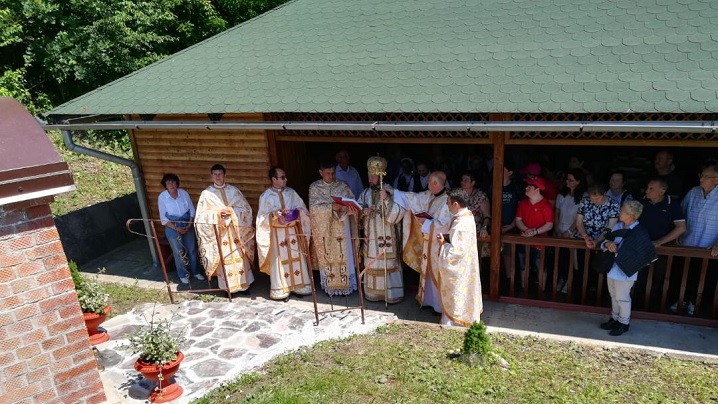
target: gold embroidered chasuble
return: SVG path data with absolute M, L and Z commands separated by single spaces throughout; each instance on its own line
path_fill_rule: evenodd
M 448 232 L 450 222 L 452 216 L 446 204 L 448 196 L 445 191 L 436 197 L 428 190 L 420 193 L 404 192 L 395 190 L 394 195 L 395 202 L 399 196 L 403 201 L 405 210 L 403 221 L 403 259 L 405 263 L 415 270 L 420 273 L 420 284 L 416 299 L 420 304 L 425 305 L 424 296 L 427 286 L 426 282 L 428 278 L 438 291 L 437 261 L 440 247 L 436 239 L 437 234 Z M 414 214 L 426 211 L 434 218 L 427 223 L 421 224 Z
M 390 196 L 387 200 L 382 202 L 380 198 L 380 190 L 369 187 L 360 194 L 358 201 L 362 208 L 372 208 L 373 212 L 362 217 L 362 221 L 365 239 L 362 248 L 362 255 L 364 259 L 364 288 L 366 300 L 377 301 L 386 299 L 390 303 L 400 302 L 404 296 L 402 274 L 396 225 L 403 219 L 404 209 L 393 201 Z M 384 189 L 390 194 L 394 191 L 391 186 L 384 184 Z M 384 255 L 380 256 L 383 248 L 386 248 Z
M 311 294 L 311 283 L 308 271 L 309 254 L 308 247 L 311 231 L 311 225 L 308 211 L 300 196 L 292 188 L 285 188 L 281 190 L 270 188 L 260 195 L 256 223 L 256 236 L 257 248 L 260 271 L 270 275 L 270 299 L 284 299 L 292 292 L 303 295 Z M 299 219 L 287 223 L 281 220 L 276 212 L 284 210 L 298 209 L 299 213 Z
M 356 216 L 344 210 L 337 212 L 332 210 L 332 196 L 353 198 L 353 194 L 347 184 L 341 181 L 336 181 L 329 184 L 322 180 L 318 180 L 311 184 L 309 190 L 309 209 L 311 221 L 312 235 L 311 250 L 313 255 L 312 259 L 317 263 L 313 266 L 320 270 L 322 288 L 330 295 L 346 295 L 357 289 L 355 262 L 355 243 L 358 237 Z
M 479 258 L 474 217 L 470 210 L 463 208 L 452 219 L 449 232 L 449 242 L 444 244 L 440 249 L 439 264 L 439 277 L 442 311 L 443 315 L 453 322 L 466 327 L 470 326 L 475 321 L 479 321 L 483 308 Z
M 254 258 L 254 231 L 252 227 L 252 208 L 237 187 L 230 185 L 219 187 L 211 185 L 202 192 L 196 209 L 195 226 L 198 239 L 200 259 L 208 276 L 218 276 L 219 288 L 227 288 L 232 292 L 247 290 L 254 279 L 251 269 L 251 264 Z M 223 219 L 220 211 L 226 207 L 232 208 L 230 216 Z M 219 235 L 221 246 L 218 245 L 215 230 L 215 224 Z M 226 275 L 219 269 L 220 263 L 224 264 Z

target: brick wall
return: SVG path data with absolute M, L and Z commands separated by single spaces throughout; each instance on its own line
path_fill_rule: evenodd
M 106 401 L 101 381 L 70 275 L 67 261 L 48 204 L 52 198 L 47 198 L 13 205 L 0 206 L 0 403 L 98 403 Z

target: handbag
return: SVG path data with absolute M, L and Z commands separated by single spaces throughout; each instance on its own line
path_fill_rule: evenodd
M 597 251 L 591 262 L 591 268 L 600 274 L 608 274 L 613 266 L 616 258 L 616 254 L 607 250 L 602 251 Z M 624 239 L 630 235 L 630 229 L 621 229 L 614 231 L 608 231 L 605 236 L 606 240 L 614 241 L 618 237 L 623 237 Z
M 591 262 L 591 268 L 595 271 L 599 273 L 604 275 L 609 273 L 615 261 L 616 255 L 612 252 L 606 250 L 604 251 L 597 251 Z

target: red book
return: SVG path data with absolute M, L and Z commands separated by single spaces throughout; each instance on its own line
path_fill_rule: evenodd
M 422 211 L 423 212 L 414 213 L 414 216 L 418 218 L 422 218 L 431 220 L 434 218 L 428 212 Z
M 349 207 L 349 208 L 353 207 L 358 210 L 359 210 L 363 209 L 361 207 L 356 200 L 349 198 L 340 197 L 336 196 L 332 196 L 333 201 L 338 204 L 344 206 Z

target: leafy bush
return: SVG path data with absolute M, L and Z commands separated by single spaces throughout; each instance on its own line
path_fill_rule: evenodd
M 490 340 L 486 332 L 486 328 L 483 322 L 478 322 L 474 321 L 472 325 L 467 330 L 464 335 L 463 350 L 463 354 L 478 354 L 483 356 L 492 351 L 492 348 Z
M 153 308 L 153 315 L 147 326 L 141 327 L 128 337 L 129 343 L 129 348 L 133 354 L 139 354 L 139 358 L 144 361 L 151 364 L 162 365 L 176 360 L 176 353 L 179 352 L 186 340 L 184 333 L 185 329 L 175 332 L 172 331 L 172 320 L 162 320 L 155 322 Z
M 99 271 L 97 275 L 92 278 L 82 275 L 79 271 L 75 262 L 69 261 L 69 266 L 72 279 L 74 283 L 79 303 L 83 312 L 88 313 L 105 314 L 106 309 L 109 296 L 105 291 L 103 287 L 98 280 L 98 274 L 104 272 L 104 268 Z
M 81 286 L 82 282 L 83 282 L 83 278 L 78 269 L 78 268 L 77 264 L 73 261 L 69 261 L 68 266 L 69 266 L 70 274 L 76 289 Z

